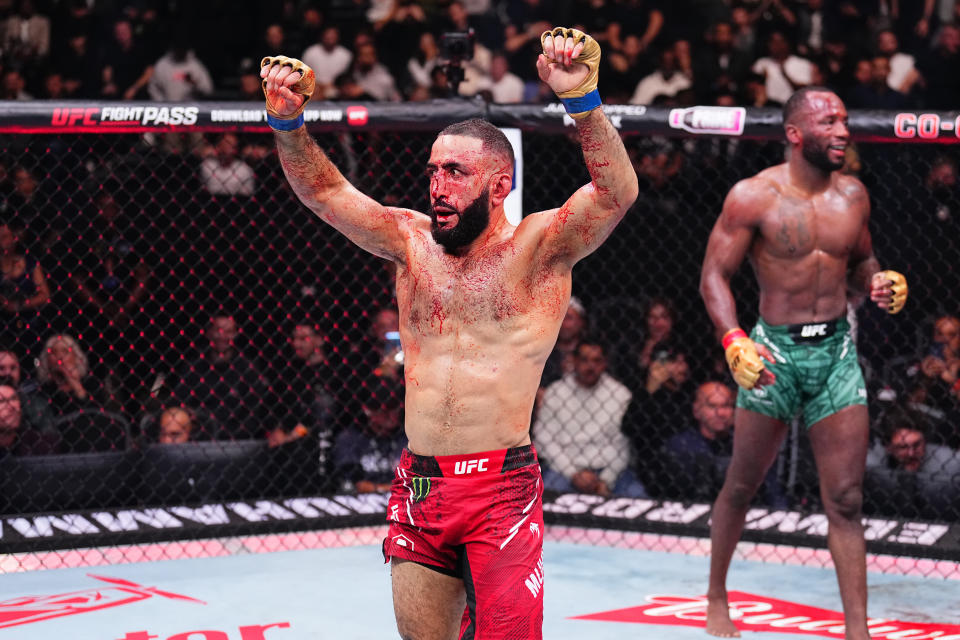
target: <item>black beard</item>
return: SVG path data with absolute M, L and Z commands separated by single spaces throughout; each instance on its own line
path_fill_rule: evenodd
M 810 164 L 826 173 L 831 173 L 842 168 L 846 159 L 838 163 L 831 160 L 829 156 L 829 147 L 813 143 L 804 142 L 801 148 L 802 155 Z
M 436 209 L 432 206 L 429 213 L 431 220 L 431 230 L 434 240 L 448 251 L 454 250 L 469 245 L 486 229 L 489 223 L 489 189 L 486 189 L 471 203 L 458 212 L 458 221 L 454 227 L 441 229 L 438 224 Z

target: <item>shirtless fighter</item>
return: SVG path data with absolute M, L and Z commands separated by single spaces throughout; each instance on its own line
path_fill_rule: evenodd
M 849 136 L 845 106 L 833 91 L 809 86 L 794 93 L 784 107 L 784 124 L 789 150 L 789 159 L 733 186 L 710 236 L 702 269 L 700 290 L 708 311 L 723 340 L 727 361 L 740 388 L 737 402 L 733 458 L 713 510 L 711 530 L 712 551 L 708 595 L 707 632 L 722 637 L 740 636 L 728 613 L 726 574 L 751 500 L 775 458 L 793 416 L 802 409 L 818 470 L 821 495 L 829 525 L 828 546 L 835 564 L 845 619 L 847 640 L 867 640 L 865 546 L 861 521 L 862 484 L 868 440 L 868 417 L 865 386 L 847 318 L 848 297 L 859 302 L 868 292 L 872 301 L 891 314 L 901 311 L 907 296 L 906 278 L 894 271 L 880 271 L 868 229 L 869 203 L 866 189 L 856 178 L 839 174 Z M 749 337 L 739 327 L 730 281 L 746 255 L 750 260 L 760 288 L 759 321 Z
M 503 133 L 485 121 L 471 120 L 446 127 L 434 141 L 427 167 L 431 208 L 426 214 L 379 205 L 350 185 L 305 131 L 301 112 L 313 86 L 313 72 L 299 61 L 285 57 L 265 58 L 262 65 L 267 108 L 285 174 L 301 202 L 363 249 L 396 263 L 401 338 L 405 355 L 407 449 L 397 469 L 387 516 L 390 526 L 383 553 L 391 561 L 394 608 L 401 637 L 420 640 L 528 638 L 542 638 L 542 483 L 529 432 L 531 411 L 543 366 L 556 340 L 571 294 L 571 268 L 603 242 L 637 197 L 638 182 L 618 133 L 603 113 L 596 87 L 600 47 L 591 37 L 572 29 L 558 28 L 544 33 L 537 65 L 540 78 L 554 90 L 575 120 L 590 180 L 559 208 L 529 215 L 516 227 L 505 219 L 503 203 L 510 191 L 514 162 L 512 148 Z

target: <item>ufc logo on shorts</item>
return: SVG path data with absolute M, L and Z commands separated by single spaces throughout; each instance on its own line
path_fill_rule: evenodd
M 816 324 L 804 325 L 801 329 L 801 337 L 807 338 L 816 337 L 822 337 L 826 336 L 826 331 L 827 325 L 825 324 Z
M 481 472 L 488 470 L 486 464 L 490 459 L 486 458 L 464 461 L 460 461 L 456 462 L 454 471 L 456 475 L 461 475 L 473 473 L 474 471 Z

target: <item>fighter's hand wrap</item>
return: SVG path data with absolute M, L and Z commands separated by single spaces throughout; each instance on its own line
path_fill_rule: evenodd
M 722 344 L 724 349 L 727 362 L 734 379 L 738 385 L 748 390 L 753 388 L 759 378 L 764 366 L 754 343 L 741 328 L 733 328 L 723 336 Z
M 598 69 L 601 56 L 601 49 L 596 40 L 589 35 L 579 30 L 570 28 L 557 27 L 551 30 L 545 31 L 541 36 L 541 45 L 548 58 L 552 57 L 553 47 L 553 39 L 559 37 L 571 39 L 573 48 L 582 43 L 582 51 L 572 62 L 585 64 L 588 69 L 588 73 L 582 82 L 574 88 L 557 94 L 569 115 L 575 119 L 583 118 L 591 111 L 601 106 L 601 99 L 597 88 L 598 82 Z
M 888 287 L 893 291 L 887 310 L 888 313 L 895 314 L 902 310 L 908 296 L 908 286 L 905 278 L 901 273 L 891 270 L 886 270 L 879 273 L 884 277 L 893 283 Z
M 263 80 L 262 85 L 264 89 L 268 124 L 275 130 L 288 131 L 298 128 L 304 124 L 303 112 L 314 91 L 315 83 L 315 76 L 314 71 L 300 60 L 283 56 L 263 57 L 260 68 L 276 65 L 291 67 L 291 73 L 300 72 L 300 78 L 293 84 L 287 87 L 291 92 L 303 96 L 303 100 L 299 107 L 291 114 L 285 115 L 280 114 L 271 102 L 271 97 L 267 91 L 267 79 Z

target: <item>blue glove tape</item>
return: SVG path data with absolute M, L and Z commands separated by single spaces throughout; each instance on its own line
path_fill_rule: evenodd
M 594 89 L 583 96 L 578 98 L 561 99 L 567 113 L 570 114 L 577 114 L 587 112 L 602 105 L 601 99 L 598 90 Z
M 279 119 L 267 114 L 267 122 L 272 129 L 279 131 L 292 131 L 304 125 L 304 117 L 302 113 L 296 118 L 291 120 L 287 119 Z

